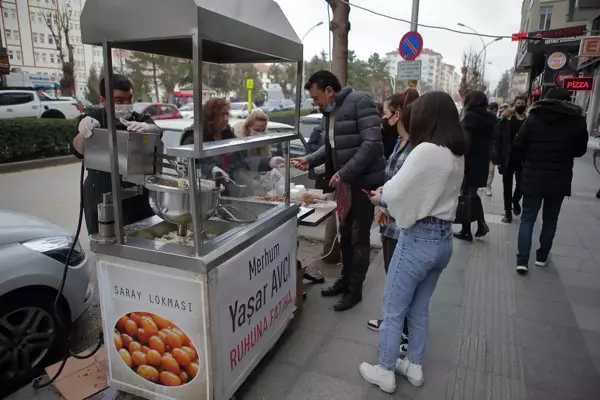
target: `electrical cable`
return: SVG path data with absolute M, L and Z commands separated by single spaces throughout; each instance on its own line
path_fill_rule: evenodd
M 432 29 L 442 30 L 454 33 L 472 36 L 476 36 L 483 37 L 492 38 L 513 39 L 513 36 L 500 35 L 480 34 L 473 32 L 468 32 L 446 27 L 441 26 L 429 25 L 421 23 L 415 24 L 420 27 Z M 354 4 L 347 0 L 337 0 L 350 6 L 378 16 L 393 20 L 410 24 L 413 23 L 409 20 L 391 16 L 386 14 L 375 11 L 366 7 Z M 539 40 L 544 38 L 536 37 L 522 36 L 524 37 L 519 37 L 519 40 Z M 594 32 L 587 31 L 586 33 L 592 33 Z
M 82 227 L 84 208 L 84 198 L 83 196 L 84 184 L 85 164 L 82 160 L 81 164 L 80 181 L 80 202 L 78 222 L 73 242 L 70 247 L 65 262 L 59 290 L 55 299 L 54 306 L 54 315 L 60 328 L 60 332 L 66 331 L 68 327 L 64 323 L 61 317 L 60 306 L 60 302 L 65 285 L 69 269 L 69 263 L 75 247 L 79 241 L 79 237 Z M 86 355 L 80 355 L 72 352 L 69 345 L 71 337 L 70 333 L 65 340 L 64 356 L 58 370 L 54 376 L 44 383 L 40 383 L 44 376 L 35 379 L 32 384 L 34 389 L 41 389 L 50 385 L 56 381 L 62 372 L 65 366 L 69 356 L 79 359 L 88 359 L 95 355 L 104 343 L 104 339 L 102 330 L 99 335 L 99 341 L 91 352 Z

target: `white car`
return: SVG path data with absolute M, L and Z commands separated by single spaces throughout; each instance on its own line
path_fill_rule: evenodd
M 3 391 L 17 388 L 43 373 L 43 369 L 63 350 L 67 333 L 62 329 L 54 311 L 54 304 L 59 288 L 68 251 L 74 240 L 72 235 L 63 229 L 44 220 L 27 215 L 0 209 L 0 398 Z M 92 270 L 85 251 L 77 243 L 71 256 L 66 282 L 59 305 L 63 325 L 67 326 L 81 316 L 91 303 L 93 291 Z
M 75 119 L 81 115 L 82 110 L 76 99 L 64 100 L 53 98 L 40 92 L 33 90 L 0 90 L 0 119 L 17 118 L 50 118 Z
M 190 103 L 183 104 L 179 109 L 180 113 L 184 119 L 193 119 L 194 107 L 194 103 Z
M 234 102 L 230 104 L 230 117 L 234 119 L 244 119 L 248 117 L 249 113 L 248 107 L 248 103 L 246 102 Z M 252 107 L 253 110 L 257 108 L 257 107 L 253 102 Z

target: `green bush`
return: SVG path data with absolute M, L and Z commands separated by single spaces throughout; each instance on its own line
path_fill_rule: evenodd
M 286 124 L 294 126 L 294 121 L 295 111 L 282 111 L 278 112 L 273 112 L 268 114 L 270 121 Z M 300 116 L 304 116 L 310 114 L 312 110 L 301 110 Z
M 67 155 L 71 154 L 70 145 L 76 133 L 76 120 L 52 119 L 37 119 L 21 118 L 19 119 L 0 119 L 0 163 L 5 163 L 30 160 L 44 158 Z

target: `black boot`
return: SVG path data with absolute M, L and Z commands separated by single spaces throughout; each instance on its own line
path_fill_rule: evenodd
M 479 237 L 477 238 L 483 237 L 489 233 L 489 228 L 487 224 L 483 218 L 482 219 L 478 221 L 478 228 L 475 234 L 475 237 Z
M 341 279 L 336 280 L 334 284 L 327 288 L 322 290 L 321 292 L 322 296 L 327 297 L 331 297 L 344 294 L 348 292 L 348 284 L 343 278 L 339 278 Z
M 357 304 L 362 301 L 362 292 L 347 292 L 334 306 L 334 311 L 340 312 L 348 310 L 352 308 Z
M 600 199 L 600 188 L 596 194 L 596 198 Z
M 509 224 L 512 223 L 512 219 L 513 217 L 512 212 L 513 211 L 509 210 L 505 212 L 505 216 L 503 217 L 502 222 L 505 223 Z
M 470 223 L 468 224 L 462 224 L 462 228 L 460 232 L 456 233 L 455 231 L 454 236 L 454 237 L 460 240 L 469 241 L 469 242 L 473 241 L 473 236 L 471 232 L 471 225 Z

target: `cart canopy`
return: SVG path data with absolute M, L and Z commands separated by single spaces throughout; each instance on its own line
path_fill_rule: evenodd
M 202 53 L 202 61 L 216 63 L 247 63 L 287 61 L 294 61 L 298 62 L 303 60 L 303 45 L 278 4 L 270 0 L 86 0 L 80 19 L 83 44 L 102 46 L 105 41 L 117 48 L 189 59 L 193 58 L 192 35 L 197 34 L 203 40 Z

